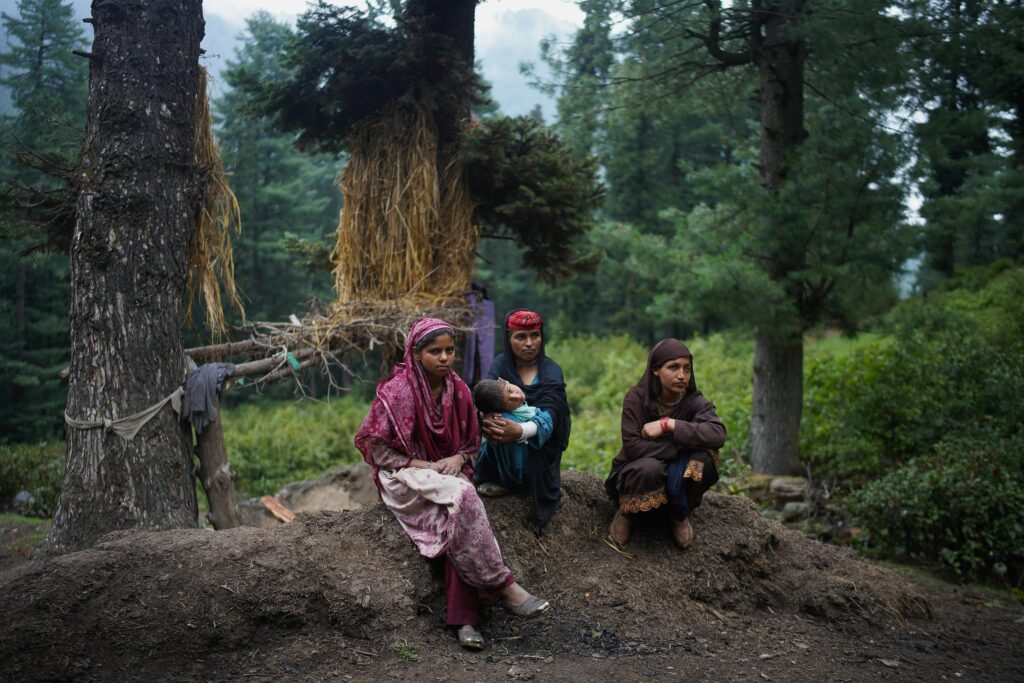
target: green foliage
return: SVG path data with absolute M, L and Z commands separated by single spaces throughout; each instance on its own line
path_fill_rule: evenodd
M 18 16 L 3 15 L 3 26 L 8 38 L 6 51 L 0 55 L 0 85 L 8 87 L 15 114 L 0 117 L 0 149 L 4 150 L 0 165 L 0 209 L 3 219 L 0 223 L 0 230 L 4 235 L 23 240 L 17 248 L 40 247 L 67 252 L 74 223 L 75 179 L 74 167 L 83 141 L 87 87 L 87 62 L 72 54 L 72 50 L 85 48 L 83 30 L 75 23 L 71 4 L 56 0 L 18 0 Z
M 38 252 L 25 255 L 41 245 L 67 249 L 74 217 L 74 195 L 65 189 L 81 144 L 85 118 L 87 61 L 72 54 L 72 50 L 85 48 L 82 30 L 74 21 L 71 5 L 57 0 L 19 0 L 17 16 L 3 15 L 3 27 L 8 39 L 5 51 L 0 56 L 0 85 L 9 88 L 14 112 L 0 119 L 0 230 L 7 239 L 0 242 L 0 443 L 37 440 L 60 435 L 65 389 L 56 373 L 68 363 L 68 265 L 66 255 Z
M 256 73 L 249 72 L 243 84 L 254 105 L 273 118 L 280 129 L 296 133 L 301 147 L 340 154 L 354 125 L 380 112 L 388 103 L 410 97 L 444 119 L 463 109 L 466 103 L 480 101 L 481 85 L 471 63 L 467 65 L 450 38 L 430 29 L 432 17 L 421 17 L 405 12 L 395 13 L 393 26 L 375 13 L 327 4 L 321 0 L 298 18 L 296 32 L 285 45 L 281 57 L 283 78 L 270 82 L 262 81 Z
M 963 0 L 938 3 L 927 0 L 902 0 L 896 4 L 907 24 L 908 46 L 918 56 L 907 75 L 916 99 L 907 107 L 919 113 L 913 131 L 918 157 L 914 170 L 923 198 L 920 213 L 925 220 L 921 243 L 924 259 L 921 285 L 932 290 L 943 278 L 951 277 L 957 267 L 985 264 L 1004 256 L 1020 257 L 1024 252 L 1020 221 L 1024 220 L 1024 194 L 1020 151 L 1024 148 L 1019 95 L 1024 84 L 1024 69 L 1016 46 L 1024 26 L 1024 16 L 1016 3 L 1000 1 L 985 3 Z
M 893 336 L 869 340 L 843 355 L 814 355 L 807 361 L 803 423 L 800 449 L 803 457 L 821 473 L 858 482 L 872 479 L 925 453 L 950 434 L 969 434 L 974 429 L 993 430 L 1008 436 L 1024 419 L 1024 403 L 1007 398 L 1024 393 L 1024 345 L 1021 334 L 1024 323 L 1024 267 L 999 271 L 999 266 L 963 274 L 958 288 L 951 283 L 945 292 L 901 304 L 889 317 L 888 326 Z
M 326 402 L 304 401 L 290 404 L 272 403 L 250 404 L 222 412 L 225 441 L 231 465 L 237 473 L 236 486 L 241 497 L 272 495 L 287 483 L 307 479 L 315 479 L 331 468 L 358 461 L 362 458 L 353 445 L 353 437 L 368 412 L 369 405 L 345 396 Z
M 887 554 L 938 564 L 960 577 L 980 577 L 995 562 L 1019 562 L 1024 559 L 1024 520 L 1020 513 L 1024 506 L 1024 432 L 1007 437 L 996 431 L 973 429 L 968 436 L 955 435 L 941 441 L 933 453 L 916 457 L 904 466 L 869 484 L 853 497 L 853 508 L 866 530 L 864 545 Z
M 472 196 L 478 199 L 476 216 L 489 230 L 489 236 L 511 237 L 524 247 L 523 265 L 540 273 L 550 280 L 559 279 L 588 266 L 588 260 L 576 253 L 577 239 L 593 227 L 593 213 L 603 200 L 603 189 L 597 179 L 596 161 L 590 156 L 578 162 L 572 160 L 568 149 L 557 136 L 530 116 L 492 119 L 472 130 L 464 137 L 460 150 L 460 157 Z
M 63 481 L 66 451 L 66 443 L 59 441 L 47 442 L 0 445 L 0 500 L 7 502 L 20 491 L 27 491 L 33 496 L 29 514 L 41 517 L 51 517 L 55 509 Z

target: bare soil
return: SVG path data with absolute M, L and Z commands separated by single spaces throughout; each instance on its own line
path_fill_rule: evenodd
M 662 520 L 650 519 L 621 552 L 603 540 L 613 512 L 596 477 L 565 472 L 563 506 L 545 537 L 538 540 L 527 527 L 527 501 L 513 497 L 487 501 L 488 512 L 507 562 L 525 587 L 553 602 L 548 616 L 525 623 L 494 607 L 485 610 L 481 627 L 489 646 L 481 653 L 464 652 L 444 625 L 444 598 L 438 568 L 421 559 L 390 513 L 379 504 L 359 510 L 301 515 L 290 525 L 220 531 L 121 532 L 107 536 L 92 549 L 52 559 L 27 561 L 0 574 L 0 680 L 282 680 L 559 681 L 624 680 L 855 681 L 880 679 L 997 681 L 1024 680 L 1024 610 L 990 595 L 927 579 L 910 580 L 894 570 L 860 559 L 851 551 L 810 540 L 763 517 L 746 498 L 710 494 L 693 518 L 698 538 L 684 553 L 671 546 Z

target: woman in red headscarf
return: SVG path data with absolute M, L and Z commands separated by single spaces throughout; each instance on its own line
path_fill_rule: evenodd
M 481 439 L 470 391 L 453 370 L 455 334 L 449 323 L 428 317 L 417 321 L 408 334 L 403 361 L 395 365 L 390 377 L 380 382 L 368 416 L 355 436 L 355 444 L 373 470 L 373 477 L 383 501 L 425 558 L 445 557 L 445 580 L 448 605 L 447 624 L 458 627 L 460 643 L 468 649 L 482 649 L 485 641 L 476 629 L 480 601 L 499 601 L 509 611 L 523 617 L 536 617 L 548 610 L 549 604 L 520 587 L 504 563 L 483 506 L 470 480 Z
M 683 343 L 675 339 L 665 339 L 656 344 L 650 353 L 644 374 L 624 398 L 621 422 L 622 448 L 613 461 L 611 472 L 605 483 L 606 490 L 618 508 L 608 534 L 617 543 L 624 544 L 628 541 L 634 516 L 668 505 L 672 518 L 672 536 L 678 547 L 685 549 L 693 541 L 694 531 L 688 515 L 701 504 L 703 495 L 717 480 L 718 449 L 725 443 L 726 431 L 715 411 L 715 407 L 697 388 L 694 375 L 692 354 Z
M 506 315 L 504 327 L 505 349 L 492 363 L 488 379 L 502 379 L 516 386 L 524 394 L 528 404 L 537 409 L 536 416 L 527 422 L 519 423 L 505 418 L 499 413 L 484 415 L 483 429 L 487 439 L 482 450 L 477 475 L 481 494 L 490 495 L 492 491 L 504 489 L 523 489 L 530 497 L 534 521 L 540 535 L 553 517 L 560 503 L 560 466 L 562 454 L 567 447 L 571 428 L 570 412 L 562 370 L 545 352 L 545 337 L 542 318 L 535 312 L 517 308 Z

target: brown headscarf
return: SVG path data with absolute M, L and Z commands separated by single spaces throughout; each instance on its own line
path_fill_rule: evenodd
M 672 359 L 683 357 L 689 358 L 692 363 L 692 354 L 682 342 L 673 338 L 668 338 L 660 341 L 650 351 L 644 374 L 629 393 L 639 394 L 643 401 L 645 410 L 654 415 L 659 415 L 661 411 L 658 406 L 657 401 L 661 394 L 662 387 L 659 378 L 653 372 Z M 690 381 L 678 405 L 674 406 L 668 415 L 676 419 L 680 419 L 687 414 L 688 407 L 692 405 L 695 398 L 701 395 L 697 388 L 695 380 L 695 373 L 691 373 Z

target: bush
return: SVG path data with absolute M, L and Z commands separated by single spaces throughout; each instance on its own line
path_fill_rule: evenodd
M 9 445 L 0 445 L 0 497 L 5 503 L 23 489 L 33 495 L 29 513 L 34 516 L 50 517 L 55 509 L 63 481 L 66 456 L 66 444 L 60 440 L 52 442 L 28 443 Z
M 908 464 L 871 483 L 853 497 L 851 506 L 866 530 L 860 539 L 865 547 L 879 554 L 937 563 L 960 577 L 977 577 L 995 562 L 1013 563 L 1024 561 L 1024 518 L 1020 515 L 1024 505 L 1024 432 L 1008 437 L 977 432 L 971 436 L 957 436 L 942 441 L 932 454 L 912 459 Z
M 931 451 L 947 435 L 965 435 L 977 429 L 981 420 L 989 420 L 998 438 L 1009 437 L 1024 420 L 1024 403 L 1016 398 L 1024 394 L 1024 343 L 1018 334 L 1024 317 L 1019 298 L 1023 268 L 1003 273 L 989 288 L 948 293 L 901 304 L 889 318 L 890 337 L 865 341 L 844 355 L 814 354 L 807 360 L 803 418 L 800 444 L 801 458 L 815 466 L 819 474 L 848 479 L 855 484 L 885 473 Z
M 221 412 L 229 461 L 237 474 L 236 485 L 239 496 L 244 498 L 276 493 L 285 484 L 299 480 L 317 478 L 330 468 L 358 461 L 362 458 L 353 445 L 353 438 L 369 409 L 369 405 L 348 396 L 326 402 L 304 401 L 286 404 L 276 403 L 250 404 Z

